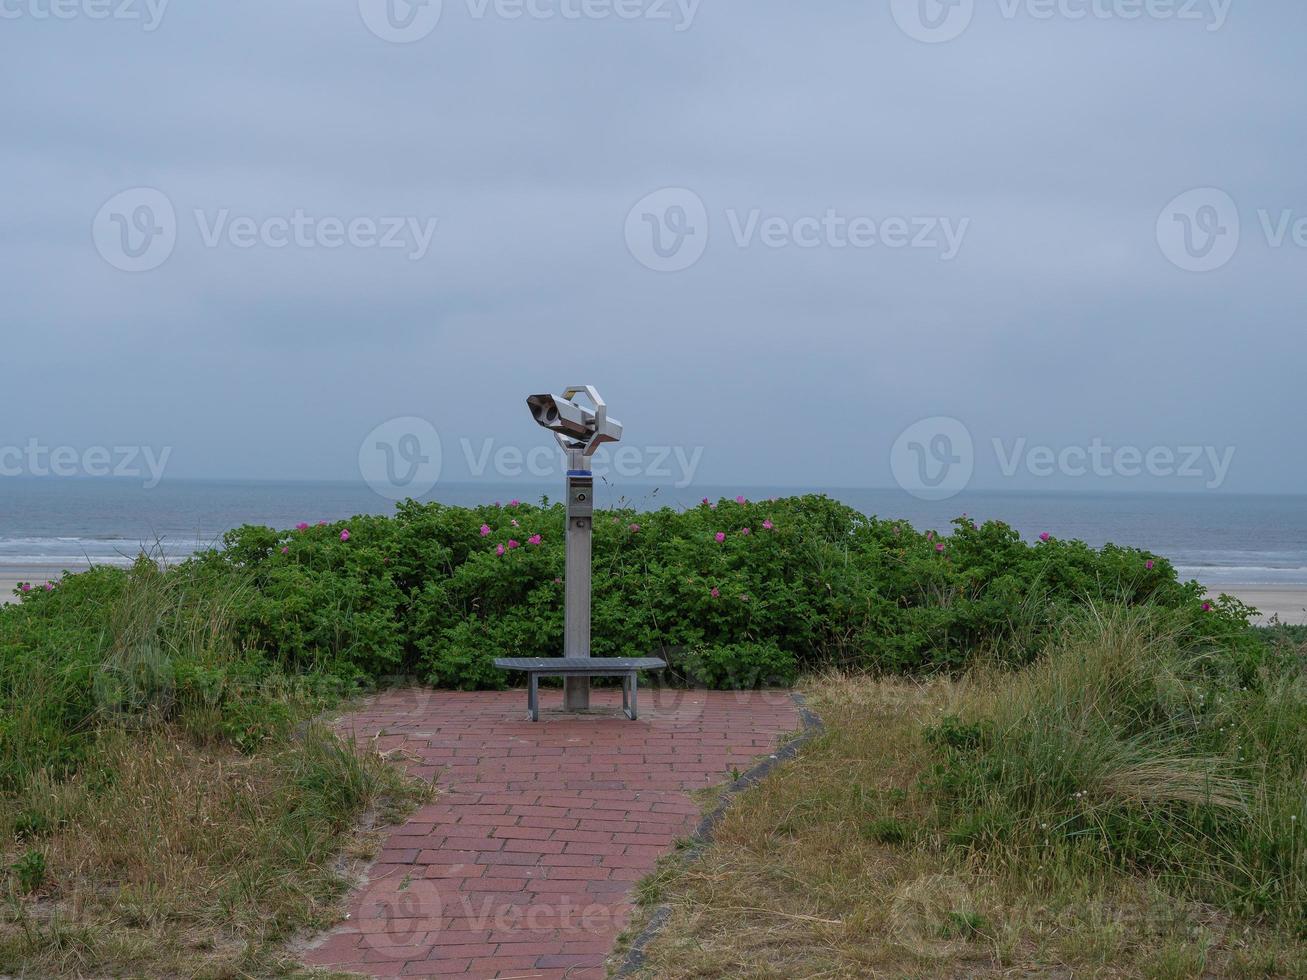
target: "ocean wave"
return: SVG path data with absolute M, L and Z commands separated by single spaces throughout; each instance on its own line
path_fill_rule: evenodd
M 1205 584 L 1234 585 L 1307 586 L 1307 567 L 1216 565 L 1175 565 L 1177 574 L 1182 580 L 1195 579 Z
M 1300 573 L 1307 574 L 1307 566 L 1277 565 L 1247 565 L 1225 564 L 1191 564 L 1185 565 L 1175 564 L 1176 570 L 1220 570 L 1243 571 Z
M 71 543 L 85 546 L 108 545 L 118 546 L 127 542 L 138 541 L 143 545 L 148 542 L 121 535 L 98 535 L 94 536 L 24 536 L 8 537 L 0 536 L 0 549 L 15 547 L 68 547 Z
M 84 569 L 93 565 L 104 565 L 129 566 L 136 560 L 136 555 L 99 555 L 91 556 L 81 555 L 72 556 L 66 555 L 18 555 L 0 554 L 0 569 L 34 567 L 56 567 L 72 569 L 76 568 Z
M 1162 549 L 1155 550 L 1168 556 L 1174 564 L 1195 567 L 1224 567 L 1228 566 L 1243 567 L 1293 568 L 1307 567 L 1307 550 L 1282 551 L 1217 549 L 1200 550 L 1192 549 Z

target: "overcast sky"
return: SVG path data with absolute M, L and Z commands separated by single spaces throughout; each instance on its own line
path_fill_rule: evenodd
M 395 0 L 0 0 L 0 76 L 5 92 L 0 162 L 1 446 L 171 447 L 170 476 L 357 479 L 361 444 L 391 418 L 422 417 L 439 433 L 444 478 L 493 477 L 519 452 L 553 445 L 525 414 L 524 396 L 581 382 L 598 385 L 648 470 L 662 446 L 700 455 L 695 479 L 717 483 L 890 486 L 909 469 L 970 455 L 972 487 L 1300 491 L 1307 485 L 1307 289 L 1307 111 L 1302 0 L 826 0 L 448 0 L 416 8 Z M 1151 478 L 1122 446 L 1153 454 Z

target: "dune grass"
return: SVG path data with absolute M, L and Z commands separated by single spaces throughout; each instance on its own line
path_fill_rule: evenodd
M 809 697 L 828 729 L 728 812 L 712 845 L 693 863 L 670 858 L 641 888 L 643 905 L 670 904 L 671 918 L 649 948 L 645 977 L 966 977 L 1040 975 L 1074 977 L 1307 977 L 1301 900 L 1306 867 L 1295 826 L 1303 821 L 1307 768 L 1302 713 L 1307 701 L 1298 649 L 1270 650 L 1262 663 L 1230 660 L 1155 628 L 1146 614 L 1113 611 L 1065 630 L 1033 666 L 1020 672 L 980 667 L 960 678 L 919 681 L 830 675 L 809 683 Z
M 1109 867 L 1153 875 L 1178 895 L 1216 903 L 1237 914 L 1301 928 L 1307 921 L 1307 856 L 1301 824 L 1307 817 L 1307 688 L 1303 658 L 1290 646 L 1270 650 L 1257 662 L 1228 657 L 1220 648 L 1187 644 L 1184 637 L 1158 628 L 1144 612 L 1116 609 L 1100 612 L 1061 640 L 1036 666 L 1011 678 L 995 672 L 975 674 L 954 715 L 926 732 L 943 757 L 931 779 L 951 841 L 977 848 L 994 864 L 1023 865 L 1036 853 L 1044 863 L 1089 871 Z
M 328 687 L 279 673 L 233 645 L 227 627 L 232 609 L 243 600 L 241 582 L 200 583 L 142 563 L 131 575 L 81 575 L 75 589 L 53 593 L 39 606 L 7 611 L 0 633 L 1 680 L 0 745 L 0 976 L 264 977 L 300 972 L 285 943 L 302 930 L 324 928 L 334 921 L 347 882 L 338 865 L 341 851 L 369 844 L 357 829 L 365 815 L 390 820 L 425 797 L 429 787 L 411 780 L 377 753 L 344 741 L 312 720 L 332 701 Z M 40 655 L 57 647 L 62 659 Z
M 346 881 L 335 865 L 337 853 L 363 840 L 354 834 L 355 823 L 370 807 L 404 807 L 417 792 L 378 754 L 364 754 L 315 725 L 295 743 L 247 757 L 230 750 L 197 747 L 178 731 L 104 733 L 78 776 L 58 783 L 38 778 L 0 814 L 5 841 L 5 903 L 0 909 L 0 973 L 33 976 L 94 976 L 223 977 L 280 975 L 298 969 L 282 946 L 300 930 L 326 928 L 335 918 Z M 45 829 L 34 835 L 33 822 Z

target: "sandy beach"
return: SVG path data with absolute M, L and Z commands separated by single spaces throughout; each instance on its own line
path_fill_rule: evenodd
M 1252 586 L 1230 585 L 1210 588 L 1214 594 L 1224 593 L 1229 594 L 1258 609 L 1261 615 L 1255 622 L 1263 626 L 1273 617 L 1278 616 L 1280 622 L 1289 625 L 1307 625 L 1307 586 Z
M 0 605 L 18 600 L 13 593 L 21 582 L 30 582 L 34 588 L 40 587 L 49 581 L 59 581 L 64 569 L 56 567 L 33 566 L 20 569 L 11 567 L 0 567 Z

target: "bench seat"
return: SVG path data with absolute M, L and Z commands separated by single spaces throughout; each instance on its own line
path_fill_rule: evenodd
M 665 669 L 666 661 L 656 658 L 557 657 L 553 658 L 498 658 L 493 663 L 501 670 L 526 672 L 528 679 L 528 711 L 532 721 L 539 721 L 538 680 L 541 676 L 584 677 L 622 677 L 623 711 L 629 719 L 636 720 L 638 716 L 637 703 L 637 675 L 639 671 Z

